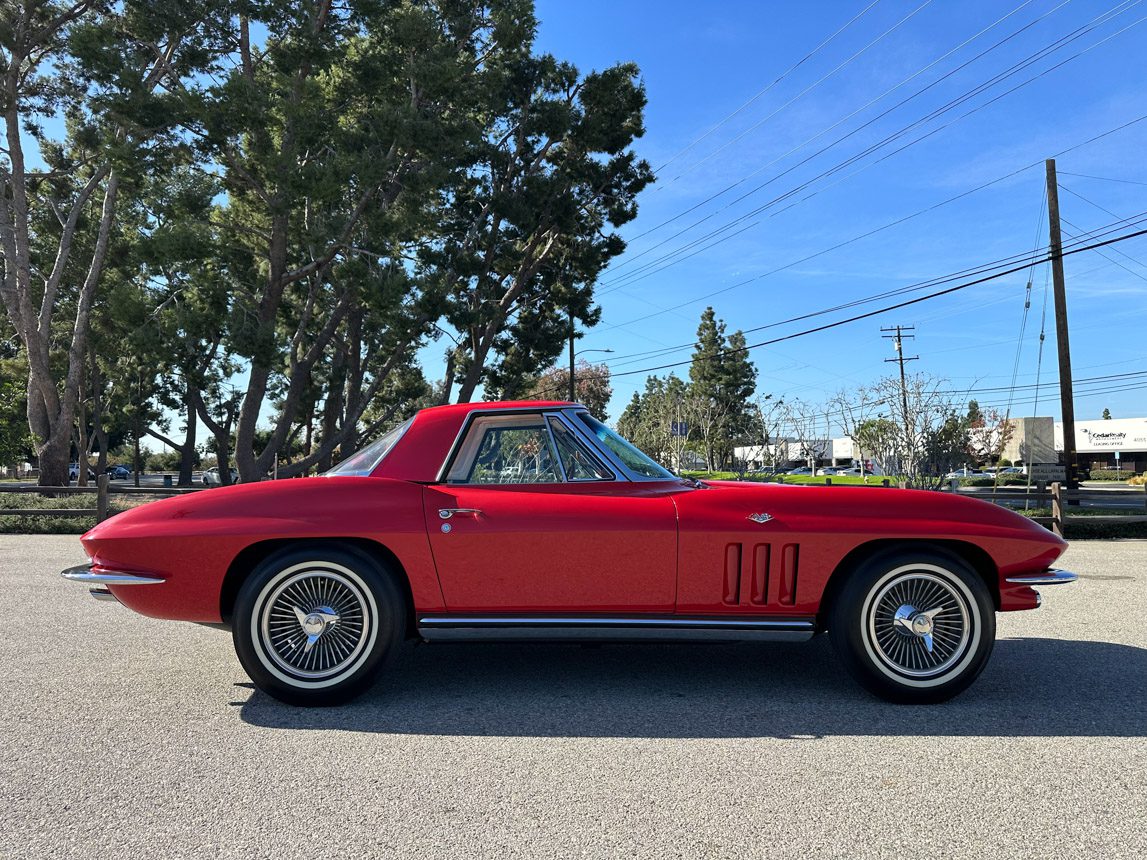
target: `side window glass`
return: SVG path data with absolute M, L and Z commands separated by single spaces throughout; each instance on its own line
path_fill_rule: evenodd
M 614 475 L 583 445 L 574 437 L 562 422 L 550 417 L 549 422 L 565 474 L 568 481 L 607 481 L 614 480 Z
M 480 421 L 475 423 L 457 468 L 453 469 L 448 480 L 474 484 L 503 484 L 558 483 L 562 480 L 558 469 L 557 460 L 549 434 L 543 421 L 539 418 L 511 421 Z M 475 439 L 476 445 L 470 444 Z

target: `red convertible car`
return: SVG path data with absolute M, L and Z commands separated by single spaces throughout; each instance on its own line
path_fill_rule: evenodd
M 575 403 L 505 402 L 427 408 L 320 477 L 232 486 L 146 504 L 101 523 L 81 538 L 91 563 L 64 571 L 66 578 L 91 584 L 93 594 L 151 617 L 228 625 L 239 659 L 259 688 L 288 703 L 311 705 L 339 703 L 363 691 L 404 637 L 440 641 L 804 640 L 826 630 L 841 660 L 860 683 L 879 696 L 899 702 L 938 702 L 966 688 L 984 668 L 994 646 L 995 612 L 1037 608 L 1041 601 L 1033 586 L 1071 582 L 1076 576 L 1050 567 L 1067 546 L 1062 540 L 1015 512 L 983 502 L 935 492 L 690 480 L 673 475 Z

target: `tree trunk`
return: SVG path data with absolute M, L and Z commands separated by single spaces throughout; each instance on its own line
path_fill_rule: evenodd
M 186 419 L 186 426 L 184 442 L 180 450 L 181 456 L 178 486 L 192 486 L 192 475 L 195 463 L 196 446 L 195 442 L 197 431 L 197 412 L 190 393 L 191 383 L 187 381 L 187 389 L 184 400 Z
M 86 411 L 82 402 L 78 405 L 77 428 L 77 486 L 82 487 L 88 486 L 88 441 L 86 415 Z
M 134 486 L 138 488 L 140 485 L 141 461 L 140 448 L 140 435 L 137 422 L 136 430 L 133 435 L 133 462 Z

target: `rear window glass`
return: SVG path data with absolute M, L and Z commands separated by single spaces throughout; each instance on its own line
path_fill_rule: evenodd
M 381 437 L 350 456 L 324 474 L 329 476 L 340 475 L 365 476 L 370 474 L 382 461 L 414 420 L 411 418 L 386 433 Z

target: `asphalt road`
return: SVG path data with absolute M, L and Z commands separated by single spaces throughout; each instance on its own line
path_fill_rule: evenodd
M 90 598 L 55 572 L 83 559 L 75 537 L 0 536 L 0 585 L 4 594 L 0 777 L 0 858 L 98 858 L 639 857 L 1142 858 L 1147 843 L 1147 542 L 1077 542 L 1063 561 L 1084 578 L 1073 586 L 1047 590 L 1042 610 L 1001 616 L 995 656 L 976 686 L 949 704 L 924 708 L 896 707 L 871 699 L 841 673 L 823 636 L 806 645 L 610 646 L 442 645 L 407 648 L 370 695 L 348 707 L 309 711 L 288 708 L 252 690 L 233 655 L 229 634 L 193 625 L 154 621 Z

